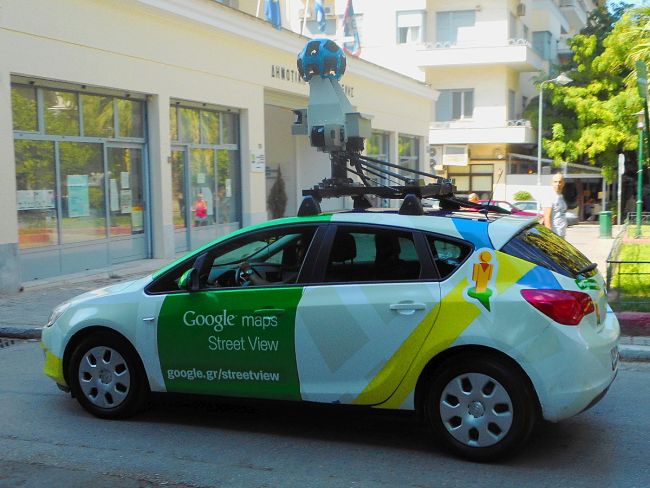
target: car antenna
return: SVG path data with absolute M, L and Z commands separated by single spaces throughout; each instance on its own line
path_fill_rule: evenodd
M 503 173 L 503 169 L 499 169 L 498 176 L 496 183 L 494 184 L 487 204 L 485 210 L 485 214 L 487 220 L 488 217 L 488 209 L 490 206 L 493 199 L 494 194 L 496 186 L 498 184 Z M 507 212 L 510 213 L 512 212 Z

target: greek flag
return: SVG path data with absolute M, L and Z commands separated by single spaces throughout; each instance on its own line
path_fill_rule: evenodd
M 326 23 L 325 11 L 323 3 L 323 0 L 315 0 L 315 8 L 314 6 L 315 12 L 316 20 L 318 24 L 319 32 L 325 32 L 326 28 Z
M 347 3 L 343 21 L 344 39 L 351 39 L 351 41 L 343 42 L 343 48 L 346 53 L 358 57 L 361 53 L 361 48 L 360 39 L 358 31 L 353 7 L 352 0 L 347 0 Z
M 281 14 L 279 0 L 265 0 L 265 15 L 267 20 L 277 29 L 281 29 L 282 24 L 281 19 Z

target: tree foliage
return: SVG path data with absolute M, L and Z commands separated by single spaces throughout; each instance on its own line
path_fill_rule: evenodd
M 631 8 L 620 3 L 611 13 L 602 8 L 593 13 L 588 26 L 570 42 L 573 54 L 568 74 L 574 81 L 565 87 L 550 83 L 543 87 L 552 106 L 548 116 L 554 120 L 550 134 L 544 134 L 544 148 L 557 164 L 562 161 L 587 163 L 601 165 L 606 178 L 611 179 L 615 173 L 618 152 L 635 149 L 637 142 L 634 112 L 641 110 L 642 104 L 636 88 L 635 61 L 639 59 L 650 62 L 649 32 L 650 24 L 650 7 Z

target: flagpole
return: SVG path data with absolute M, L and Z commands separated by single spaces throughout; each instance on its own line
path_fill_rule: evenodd
M 302 36 L 305 29 L 308 11 L 309 11 L 309 0 L 306 0 L 306 3 L 304 11 L 303 20 L 300 33 Z
M 258 0 L 257 4 L 256 13 L 256 17 L 258 17 L 259 18 L 261 2 L 261 0 Z

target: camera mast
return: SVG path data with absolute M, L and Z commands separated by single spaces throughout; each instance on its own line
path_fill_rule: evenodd
M 371 137 L 371 116 L 356 112 L 338 82 L 346 69 L 346 59 L 342 49 L 330 39 L 313 39 L 307 43 L 298 56 L 297 64 L 299 73 L 310 86 L 309 104 L 307 108 L 294 110 L 296 119 L 292 127 L 292 135 L 308 135 L 312 147 L 329 154 L 331 163 L 331 176 L 313 187 L 302 191 L 304 198 L 298 212 L 298 216 L 313 215 L 321 212 L 320 205 L 321 199 L 348 196 L 353 199 L 354 209 L 364 209 L 372 206 L 365 196 L 373 195 L 383 198 L 404 200 L 398 213 L 410 215 L 423 215 L 424 211 L 421 201 L 422 197 L 438 199 L 442 210 L 457 210 L 462 207 L 510 213 L 496 206 L 477 204 L 454 196 L 455 188 L 453 181 L 433 174 L 368 157 L 362 154 L 365 139 Z M 420 176 L 434 181 L 425 184 Z M 360 181 L 355 181 L 348 175 L 356 175 Z

